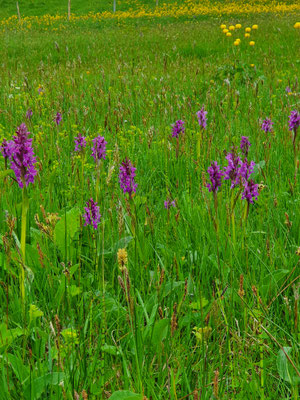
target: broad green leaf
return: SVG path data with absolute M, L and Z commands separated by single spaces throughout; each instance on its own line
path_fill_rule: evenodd
M 265 161 L 263 160 L 255 164 L 254 168 L 253 169 L 253 175 L 254 177 L 260 173 L 261 171 L 265 166 Z
M 293 386 L 297 385 L 300 383 L 300 379 L 297 375 L 293 367 L 287 358 L 285 354 L 286 353 L 291 359 L 295 360 L 296 358 L 297 357 L 292 357 L 292 347 L 283 347 L 284 351 L 281 348 L 280 350 L 277 357 L 277 366 L 278 372 L 281 378 L 292 385 Z
M 209 301 L 205 298 L 203 297 L 202 299 L 195 302 L 191 302 L 189 305 L 190 308 L 194 310 L 200 310 L 206 307 L 209 303 Z
M 49 373 L 37 378 L 36 378 L 30 383 L 26 386 L 25 391 L 25 398 L 29 400 L 38 400 L 42 395 L 49 385 L 50 386 L 56 386 L 63 382 L 64 377 L 64 373 L 60 372 L 52 372 L 54 373 Z
M 180 287 L 183 287 L 185 283 L 184 281 L 180 281 L 178 282 L 170 282 L 166 283 L 165 287 L 164 288 L 163 296 L 165 297 L 171 294 L 172 292 Z
M 143 396 L 140 394 L 136 394 L 130 391 L 126 390 L 124 390 L 120 391 L 114 392 L 110 398 L 110 400 L 143 400 Z
M 120 353 L 116 346 L 109 345 L 105 343 L 101 348 L 101 350 L 109 354 L 114 355 L 119 355 Z
M 64 215 L 60 219 L 55 226 L 54 233 L 54 241 L 60 251 L 64 254 L 66 246 L 69 248 L 70 242 L 78 231 L 80 227 L 80 212 L 78 208 L 73 208 Z
M 132 241 L 133 237 L 131 236 L 127 236 L 123 238 L 122 238 L 117 242 L 115 244 L 115 249 L 126 248 L 131 241 Z
M 24 366 L 22 360 L 16 356 L 12 354 L 8 353 L 1 357 L 5 363 L 6 361 L 10 367 L 11 366 L 19 382 L 23 385 L 25 381 L 29 378 L 29 367 Z
M 23 335 L 23 330 L 20 328 L 11 329 L 7 329 L 6 325 L 7 324 L 4 323 L 0 324 L 0 351 L 1 351 L 12 344 L 15 339 L 22 335 Z
M 78 270 L 79 266 L 79 264 L 76 264 L 72 266 L 69 271 L 70 275 L 70 277 L 72 277 L 74 273 Z
M 154 326 L 152 338 L 152 344 L 158 349 L 162 348 L 161 347 L 161 343 L 166 337 L 167 336 L 169 327 L 170 321 L 169 319 L 162 319 L 158 321 L 157 321 Z

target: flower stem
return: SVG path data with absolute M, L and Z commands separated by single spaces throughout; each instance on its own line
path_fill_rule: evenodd
M 232 191 L 231 206 L 231 214 L 232 230 L 232 240 L 234 246 L 235 244 L 235 223 L 234 206 L 234 195 Z
M 20 289 L 22 305 L 23 311 L 25 307 L 25 273 L 26 251 L 26 234 L 27 222 L 28 200 L 27 191 L 26 186 L 24 186 L 22 192 L 22 207 L 21 228 L 21 248 L 22 262 L 20 265 Z
M 201 141 L 201 133 L 199 132 L 197 136 L 198 136 L 197 145 L 197 160 L 198 162 L 200 161 L 200 157 Z

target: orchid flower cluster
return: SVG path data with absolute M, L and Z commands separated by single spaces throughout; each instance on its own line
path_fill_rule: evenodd
M 171 125 L 172 129 L 172 137 L 179 138 L 179 136 L 184 134 L 185 132 L 185 122 L 182 120 L 177 120 L 176 122 Z M 207 110 L 206 112 L 203 105 L 202 108 L 196 113 L 198 121 L 199 127 L 205 130 L 207 126 Z
M 216 195 L 225 180 L 230 180 L 230 189 L 240 186 L 242 193 L 241 198 L 247 200 L 248 204 L 257 200 L 259 194 L 258 190 L 258 186 L 251 177 L 254 171 L 255 162 L 247 160 L 251 144 L 247 136 L 242 136 L 240 144 L 240 155 L 235 148 L 225 156 L 228 164 L 223 170 L 217 161 L 212 162 L 207 171 L 209 175 L 210 182 L 206 185 L 209 191 Z M 17 129 L 16 134 L 11 141 L 3 140 L 0 150 L 6 162 L 9 161 L 11 169 L 14 171 L 16 180 L 21 188 L 30 183 L 34 183 L 35 177 L 37 173 L 35 166 L 36 160 L 32 146 L 32 139 L 27 138 L 30 134 L 26 126 L 23 122 Z M 138 185 L 135 181 L 136 172 L 136 168 L 127 157 L 120 165 L 119 180 L 120 187 L 125 194 L 128 193 L 130 198 L 136 191 Z M 85 226 L 90 225 L 97 229 L 100 222 L 101 216 L 97 203 L 91 198 L 86 204 L 84 216 Z M 103 136 L 98 136 L 93 139 L 92 156 L 98 166 L 100 160 L 106 158 L 106 142 Z M 294 144 L 300 123 L 300 114 L 294 109 L 289 116 L 289 130 L 294 131 Z M 185 122 L 182 120 L 177 120 L 172 126 L 172 137 L 177 138 L 185 133 Z M 74 152 L 81 152 L 87 145 L 86 137 L 80 134 L 74 139 L 75 145 Z M 204 131 L 207 126 L 207 112 L 203 107 L 197 113 L 198 124 Z M 265 133 L 272 132 L 273 121 L 267 117 L 262 123 L 261 128 Z M 176 208 L 176 202 L 168 199 L 163 202 L 165 207 L 168 211 L 171 207 Z M 62 120 L 62 114 L 57 112 L 54 119 L 57 127 Z M 31 109 L 27 109 L 26 117 L 29 121 L 33 114 Z
M 84 208 L 85 212 L 83 215 L 83 217 L 85 221 L 84 226 L 90 225 L 94 227 L 95 231 L 97 229 L 101 218 L 100 209 L 96 202 L 91 198 L 86 204 L 86 207 Z
M 107 142 L 106 142 L 104 137 L 102 136 L 97 136 L 92 140 L 93 144 L 92 149 L 92 154 L 91 154 L 97 164 L 101 159 L 106 159 L 106 146 Z M 87 144 L 86 137 L 79 133 L 79 135 L 74 139 L 75 147 L 74 151 L 76 152 L 80 152 L 85 148 Z
M 18 183 L 20 188 L 24 188 L 24 183 L 27 187 L 30 183 L 34 183 L 35 177 L 37 175 L 37 171 L 35 167 L 36 160 L 32 146 L 32 139 L 29 139 L 30 131 L 29 133 L 26 126 L 23 122 L 17 129 L 16 134 L 11 141 L 7 142 L 5 139 L 0 147 L 0 149 L 2 154 L 5 159 L 10 161 L 10 168 L 14 171 L 16 179 Z
M 246 199 L 248 203 L 253 203 L 258 197 L 258 185 L 251 178 L 251 176 L 254 171 L 255 162 L 247 160 L 249 150 L 251 145 L 248 138 L 242 135 L 240 146 L 242 156 L 238 155 L 235 150 L 227 154 L 226 158 L 228 165 L 222 170 L 215 160 L 207 170 L 211 182 L 207 184 L 208 191 L 216 194 L 219 189 L 222 185 L 224 180 L 229 180 L 231 184 L 231 189 L 233 189 L 237 186 L 241 186 L 243 190 L 242 195 L 242 199 Z

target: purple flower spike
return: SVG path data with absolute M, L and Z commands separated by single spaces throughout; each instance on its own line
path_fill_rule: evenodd
M 86 147 L 86 138 L 79 133 L 78 137 L 75 137 L 74 141 L 75 143 L 75 152 L 79 152 L 84 148 Z
M 290 87 L 288 85 L 285 89 L 286 93 L 291 93 L 292 91 Z
M 249 203 L 253 203 L 253 199 L 257 200 L 259 194 L 258 191 L 258 185 L 254 183 L 254 182 L 252 179 L 248 181 L 244 181 L 244 190 L 242 194 L 242 199 L 246 199 L 248 202 Z
M 29 121 L 30 120 L 33 114 L 32 110 L 29 108 L 26 113 L 26 117 Z
M 207 111 L 204 110 L 204 106 L 203 106 L 200 111 L 197 112 L 197 115 L 199 126 L 203 128 L 204 129 L 206 129 L 207 125 L 207 119 L 206 114 L 207 116 Z
M 221 186 L 222 184 L 222 179 L 223 173 L 220 169 L 220 167 L 217 163 L 216 161 L 214 162 L 212 162 L 210 167 L 209 167 L 207 171 L 210 177 L 211 183 L 207 184 L 207 188 L 209 189 L 209 192 L 213 192 L 216 193 Z
M 134 180 L 136 168 L 132 165 L 131 161 L 126 158 L 125 161 L 122 162 L 120 166 L 120 170 L 119 179 L 120 186 L 124 193 L 124 195 L 127 191 L 131 197 L 132 193 L 132 192 L 136 192 L 137 185 Z
M 245 160 L 242 164 L 239 171 L 241 178 L 245 179 L 243 180 L 248 180 L 250 176 L 254 171 L 255 162 L 253 161 L 249 162 L 251 163 L 249 164 L 247 159 L 245 159 Z
M 83 217 L 85 220 L 84 226 L 90 225 L 94 227 L 95 231 L 100 223 L 101 215 L 99 211 L 99 206 L 97 206 L 97 202 L 94 202 L 92 198 L 86 203 L 86 207 L 84 208 L 85 212 L 83 215 Z
M 30 183 L 34 183 L 34 179 L 37 174 L 37 172 L 34 165 L 36 161 L 32 147 L 32 140 L 27 137 L 31 133 L 27 131 L 27 126 L 23 123 L 17 128 L 16 134 L 13 138 L 11 142 L 5 143 L 3 147 L 2 143 L 1 150 L 3 155 L 10 160 L 12 170 L 15 172 L 15 175 L 20 188 L 23 188 L 25 182 L 26 186 Z
M 164 205 L 165 209 L 169 210 L 172 207 L 174 207 L 175 209 L 176 205 L 176 204 L 174 200 L 172 202 L 170 199 L 166 199 L 168 200 L 164 201 Z
M 99 136 L 92 140 L 93 144 L 92 152 L 92 156 L 95 160 L 95 162 L 99 161 L 101 159 L 105 159 L 106 155 L 106 145 L 107 143 L 104 138 L 105 137 Z
M 59 125 L 62 119 L 62 114 L 58 112 L 57 113 L 54 119 L 54 120 L 57 126 Z
M 228 162 L 228 166 L 224 168 L 224 179 L 227 180 L 231 180 L 231 189 L 238 185 L 240 182 L 240 167 L 242 166 L 242 162 L 239 156 L 233 153 L 229 153 L 225 158 L 226 158 Z
M 300 124 L 300 113 L 297 112 L 297 110 L 293 110 L 290 115 L 289 118 L 289 130 L 292 131 L 297 131 L 298 128 Z
M 6 139 L 4 139 L 1 146 L 0 147 L 1 152 L 4 158 L 7 159 L 10 157 L 11 151 L 11 142 L 7 142 Z
M 270 132 L 272 131 L 272 127 L 273 123 L 271 120 L 272 119 L 267 118 L 262 122 L 261 129 L 266 133 Z
M 249 137 L 242 136 L 240 146 L 240 148 L 243 154 L 247 157 L 251 144 L 248 138 Z
M 179 134 L 184 134 L 185 132 L 185 128 L 184 123 L 185 125 L 184 121 L 180 120 L 177 120 L 172 126 L 172 137 L 174 137 L 178 138 Z

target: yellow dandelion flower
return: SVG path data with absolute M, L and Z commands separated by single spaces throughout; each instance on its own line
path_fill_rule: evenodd
M 300 22 L 296 22 L 294 26 L 294 28 L 299 29 L 300 29 Z
M 227 32 L 226 35 L 227 37 L 231 37 L 233 35 L 229 32 Z
M 235 29 L 235 28 L 232 24 L 230 27 L 229 25 L 229 30 L 232 31 L 236 30 Z
M 235 39 L 234 44 L 235 46 L 239 46 L 240 45 L 240 41 L 236 40 Z
M 241 24 L 239 24 L 239 23 L 234 26 L 238 29 L 240 29 L 242 27 Z
M 226 25 L 224 24 L 223 24 L 219 27 L 222 29 L 226 29 Z
M 245 35 L 245 38 L 249 38 L 250 36 L 249 32 L 248 34 L 247 32 Z
M 250 41 L 249 44 L 250 46 L 254 46 L 255 44 L 255 42 L 254 41 Z
M 250 65 L 253 69 L 255 65 L 254 64 L 250 64 Z
M 257 30 L 258 29 L 258 25 L 256 24 L 255 23 L 252 27 L 253 30 Z
M 251 28 L 250 27 L 246 27 L 245 30 L 245 32 L 249 32 L 247 33 L 251 32 Z
M 230 31 L 227 30 L 229 29 L 224 28 L 226 29 L 223 29 L 223 33 L 225 34 Z

